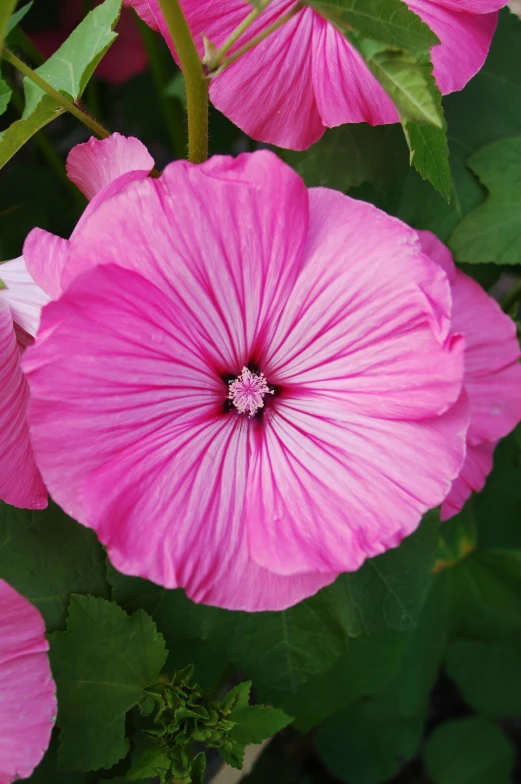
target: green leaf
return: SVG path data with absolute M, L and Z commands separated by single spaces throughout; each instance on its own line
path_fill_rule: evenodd
M 371 71 L 381 84 L 397 108 L 402 121 L 431 124 L 443 130 L 444 124 L 440 94 L 432 76 L 432 66 L 427 58 L 418 56 L 406 51 L 389 49 L 370 40 L 361 38 L 351 34 L 349 39 L 360 53 Z
M 383 175 L 389 178 L 389 182 L 395 183 L 397 174 L 407 162 L 401 142 L 401 133 L 397 135 L 395 126 L 383 126 L 373 128 L 363 123 L 343 125 L 326 131 L 322 138 L 307 151 L 299 152 L 281 149 L 280 154 L 304 179 L 308 187 L 324 186 L 344 192 L 361 185 L 365 182 L 377 182 Z
M 166 655 L 164 641 L 152 620 L 142 610 L 129 617 L 117 604 L 88 596 L 72 595 L 66 632 L 50 634 L 50 655 L 52 671 L 56 681 L 59 709 L 57 724 L 61 728 L 59 761 L 62 770 L 85 771 L 111 767 L 128 752 L 128 743 L 125 737 L 125 713 L 144 699 L 144 689 L 158 680 Z
M 118 35 L 113 30 L 119 18 L 122 0 L 107 0 L 89 13 L 61 46 L 43 65 L 36 69 L 37 74 L 72 101 L 80 97 L 99 62 Z M 26 77 L 24 83 L 26 102 L 23 119 L 27 119 L 35 110 L 44 94 L 42 90 Z
M 324 763 L 340 780 L 355 784 L 376 784 L 393 778 L 408 759 L 414 756 L 420 743 L 429 705 L 429 695 L 436 678 L 447 642 L 447 635 L 440 591 L 435 583 L 422 612 L 418 626 L 409 636 L 409 640 L 396 677 L 385 689 L 370 698 L 366 696 L 346 709 L 332 716 L 319 727 L 316 736 L 317 752 Z
M 432 572 L 436 558 L 439 524 L 435 517 L 427 516 L 415 533 L 403 540 L 399 547 L 368 561 L 357 572 L 341 575 L 330 589 L 324 589 L 335 601 L 338 612 L 351 636 L 385 630 L 408 630 L 414 627 L 422 610 L 432 579 Z
M 437 784 L 510 784 L 512 771 L 514 766 L 515 754 L 511 744 L 499 729 L 482 717 L 472 717 L 447 722 L 436 729 L 429 739 L 425 750 L 424 759 L 427 773 L 430 779 Z
M 8 84 L 4 80 L 0 78 L 0 114 L 3 114 L 6 110 L 9 104 L 12 95 L 12 91 Z
M 447 202 L 450 202 L 452 193 L 452 181 L 449 160 L 449 149 L 445 124 L 443 129 L 422 123 L 407 122 L 404 126 L 404 131 L 411 155 L 411 163 L 424 180 L 428 180 Z M 438 100 L 441 111 L 441 93 Z
M 112 598 L 130 613 L 142 608 L 153 618 L 164 637 L 169 651 L 168 668 L 170 672 L 182 669 L 190 664 L 194 665 L 197 681 L 205 688 L 210 688 L 216 685 L 229 661 L 226 649 L 231 635 L 241 614 L 193 603 L 181 589 L 168 590 L 145 580 L 124 576 L 109 565 L 108 573 L 109 581 L 113 585 Z
M 95 773 L 68 773 L 62 772 L 57 770 L 58 760 L 58 733 L 55 729 L 53 733 L 50 745 L 42 761 L 30 777 L 30 784 L 99 784 L 99 775 Z
M 160 772 L 169 772 L 171 765 L 170 758 L 158 747 L 150 747 L 143 751 L 132 764 L 131 768 L 125 776 L 125 780 L 133 781 L 147 779 L 156 778 Z
M 252 744 L 260 744 L 264 740 L 271 737 L 291 723 L 294 719 L 276 708 L 261 705 L 241 706 L 234 709 L 230 717 L 236 724 L 231 733 L 233 739 L 238 743 L 245 746 Z
M 439 586 L 442 593 L 447 622 L 452 634 L 457 636 L 486 639 L 499 638 L 521 632 L 521 614 L 519 608 L 519 598 L 521 594 L 521 551 L 477 550 L 464 559 L 458 565 L 441 572 L 438 577 Z
M 491 716 L 514 716 L 521 715 L 521 638 L 516 638 L 511 640 L 499 641 L 485 641 L 457 640 L 449 648 L 446 655 L 446 667 L 448 675 L 453 679 L 466 702 L 478 711 Z
M 509 548 L 521 550 L 521 527 L 518 523 L 521 519 L 521 453 L 514 433 L 501 441 L 494 453 L 494 467 L 483 490 L 474 499 L 474 506 L 479 534 L 479 544 L 485 548 Z M 483 269 L 480 265 L 477 269 Z
M 297 717 L 296 728 L 302 731 L 307 731 L 333 713 L 341 710 L 362 697 L 376 693 L 388 687 L 397 676 L 410 635 L 402 632 L 381 632 L 350 639 L 348 653 L 339 657 L 331 669 L 308 680 L 295 694 L 269 689 L 257 684 L 257 692 L 261 700 L 280 707 L 288 714 Z
M 7 27 L 7 36 L 11 33 L 23 19 L 30 10 L 35 0 L 31 0 L 31 1 L 20 7 L 16 12 L 12 14 Z
M 398 717 L 391 711 L 383 711 L 377 702 L 371 699 L 357 703 L 321 726 L 316 738 L 316 746 L 320 759 L 337 778 L 347 784 L 376 784 L 390 780 L 404 763 L 414 755 L 418 747 L 423 730 L 423 720 L 418 716 Z
M 423 21 L 400 0 L 306 0 L 306 4 L 311 6 L 318 13 L 332 23 L 345 35 L 355 31 L 366 37 L 395 48 L 403 48 L 418 52 L 429 52 L 432 47 L 439 43 L 439 39 Z
M 234 633 L 229 642 L 228 653 L 231 660 L 250 677 L 272 688 L 295 692 L 311 677 L 328 669 L 348 647 L 348 635 L 344 622 L 339 616 L 336 600 L 325 590 L 287 610 L 281 612 L 241 613 Z
M 457 227 L 451 236 L 451 246 L 459 260 L 474 263 L 492 262 L 500 264 L 521 264 L 521 136 L 500 140 L 477 151 L 467 161 L 468 165 L 476 174 L 489 191 L 489 196 L 486 202 L 470 212 Z
M 81 96 L 94 70 L 105 53 L 117 36 L 113 31 L 119 17 L 121 0 L 107 0 L 88 14 L 61 47 L 36 71 L 48 82 L 70 100 L 75 101 Z M 39 130 L 66 111 L 26 77 L 24 83 L 26 102 L 22 119 L 12 124 L 0 137 L 0 169 L 4 166 L 23 145 Z
M 0 574 L 42 612 L 48 632 L 64 629 L 70 594 L 76 592 L 88 592 L 100 597 L 109 597 L 109 587 L 105 574 L 105 554 L 94 533 L 70 519 L 61 509 L 51 502 L 46 510 L 36 511 L 17 509 L 0 502 Z
M 53 99 L 46 95 L 40 102 L 29 118 L 16 121 L 9 126 L 0 136 L 0 168 L 2 168 L 30 138 L 42 128 L 65 112 L 63 108 L 59 107 Z

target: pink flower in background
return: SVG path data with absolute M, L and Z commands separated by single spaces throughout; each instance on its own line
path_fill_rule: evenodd
M 306 149 L 321 137 L 325 129 L 347 123 L 367 122 L 374 125 L 398 122 L 398 116 L 393 104 L 354 48 L 335 28 L 310 8 L 306 8 L 212 81 L 209 93 L 214 105 L 250 136 L 258 140 L 297 150 Z M 406 0 L 408 6 L 425 21 L 442 42 L 431 50 L 436 80 L 443 94 L 462 89 L 484 64 L 497 23 L 497 10 L 508 4 L 506 0 Z M 181 4 L 201 55 L 204 49 L 203 34 L 219 48 L 251 10 L 251 3 L 246 0 L 182 0 Z M 290 9 L 296 0 L 273 0 L 258 20 L 238 42 L 240 47 Z M 176 55 L 157 0 L 127 0 L 150 26 L 160 30 Z
M 28 387 L 20 366 L 20 355 L 31 342 L 37 331 L 42 307 L 49 299 L 28 273 L 23 257 L 0 265 L 0 278 L 4 286 L 0 288 L 0 387 L 2 391 L 0 401 L 0 499 L 17 507 L 36 509 L 44 508 L 47 504 L 47 493 L 40 474 L 36 466 L 30 442 L 26 416 L 28 400 Z
M 102 60 L 96 70 L 98 76 L 113 84 L 120 84 L 145 70 L 148 63 L 147 57 L 136 20 L 128 9 L 123 9 L 120 19 L 116 28 L 118 37 Z M 85 16 L 88 8 L 84 0 L 59 0 L 60 9 L 59 24 L 56 28 L 35 33 L 31 36 L 34 43 L 39 48 L 46 58 L 50 57 L 68 37 Z M 92 7 L 99 5 L 103 0 L 94 0 Z
M 237 158 L 217 157 L 197 167 L 182 161 L 169 165 L 159 179 L 142 177 L 121 187 L 115 182 L 96 195 L 69 241 L 55 239 L 65 262 L 49 268 L 51 235 L 33 231 L 24 249 L 30 269 L 46 288 L 65 292 L 45 309 L 37 342 L 23 358 L 31 390 L 30 421 L 38 461 L 53 498 L 71 515 L 97 532 L 115 566 L 124 573 L 145 577 L 170 588 L 185 587 L 191 599 L 233 609 L 262 610 L 288 607 L 332 581 L 339 572 L 357 569 L 365 559 L 395 546 L 416 528 L 424 512 L 444 500 L 463 463 L 468 416 L 467 400 L 462 396 L 463 340 L 450 334 L 451 296 L 445 272 L 422 254 L 416 232 L 372 206 L 326 189 L 307 189 L 297 174 L 269 152 L 259 152 Z M 87 181 L 90 166 L 81 168 Z
M 463 335 L 465 342 L 465 369 L 464 386 L 469 400 L 471 417 L 467 438 L 467 456 L 462 469 L 442 507 L 442 519 L 446 520 L 461 510 L 473 491 L 481 491 L 492 468 L 492 455 L 497 442 L 511 431 L 521 420 L 521 356 L 515 323 L 503 312 L 498 304 L 473 280 L 455 267 L 450 251 L 431 232 L 419 232 L 424 252 L 444 269 L 450 280 L 454 305 L 452 322 L 453 330 Z
M 45 638 L 45 627 L 39 611 L 7 583 L 0 579 L 0 606 L 2 610 L 0 617 L 0 784 L 10 784 L 16 780 L 28 778 L 41 760 L 48 746 L 57 711 L 54 682 L 52 677 L 47 653 L 49 646 Z

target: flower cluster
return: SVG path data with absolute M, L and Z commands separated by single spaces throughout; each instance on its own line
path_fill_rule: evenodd
M 211 160 L 200 166 L 175 161 L 156 179 L 146 177 L 154 162 L 139 141 L 115 136 L 75 147 L 68 160 L 69 175 L 92 201 L 68 241 L 35 228 L 25 243 L 24 258 L 30 273 L 49 298 L 36 343 L 25 351 L 22 362 L 31 390 L 29 418 L 36 461 L 51 494 L 73 518 L 96 530 L 116 567 L 125 573 L 146 577 L 169 588 L 182 586 L 194 600 L 234 609 L 284 609 L 333 581 L 338 573 L 358 569 L 364 560 L 395 546 L 416 528 L 425 511 L 442 503 L 444 518 L 461 508 L 472 489 L 480 489 L 490 468 L 494 444 L 521 419 L 519 351 L 512 322 L 472 279 L 455 270 L 449 252 L 429 234 L 422 236 L 374 207 L 325 188 L 307 190 L 299 176 L 269 151 Z
M 271 150 L 215 157 L 199 165 L 176 160 L 153 178 L 154 160 L 141 141 L 116 134 L 75 146 L 67 157 L 67 176 L 90 201 L 68 240 L 35 227 L 25 241 L 23 256 L 0 265 L 0 500 L 21 508 L 43 509 L 50 494 L 73 519 L 96 532 L 113 565 L 124 574 L 146 578 L 168 589 L 182 587 L 192 600 L 223 608 L 250 611 L 282 610 L 304 599 L 414 533 L 426 511 L 440 506 L 442 521 L 460 512 L 472 492 L 481 490 L 491 469 L 495 447 L 521 420 L 521 364 L 515 324 L 482 288 L 455 266 L 449 250 L 433 234 L 415 230 L 372 205 L 327 188 L 311 188 Z M 350 122 L 396 123 L 397 111 L 352 44 L 314 9 L 294 0 L 273 0 L 230 48 L 231 56 L 273 26 L 273 32 L 220 72 L 212 73 L 210 95 L 215 106 L 254 139 L 296 150 L 307 148 L 329 128 Z M 57 707 L 41 616 L 29 602 L 0 579 L 0 783 L 31 775 L 49 742 Z M 203 781 L 205 759 L 186 754 L 192 740 L 207 742 L 233 764 L 242 763 L 243 744 L 233 736 L 239 691 L 221 702 L 207 700 L 185 672 L 147 692 L 160 707 L 150 734 L 159 756 L 154 773 Z M 462 88 L 483 66 L 504 0 L 405 0 L 440 39 L 432 51 L 435 79 L 443 95 Z M 206 44 L 221 47 L 252 10 L 247 0 L 181 0 L 182 8 L 201 57 Z M 118 83 L 141 71 L 147 62 L 130 9 L 125 9 L 119 46 L 99 73 Z M 149 26 L 162 33 L 177 58 L 158 0 L 126 0 Z M 63 3 L 60 30 L 35 42 L 49 52 L 83 12 L 77 2 Z

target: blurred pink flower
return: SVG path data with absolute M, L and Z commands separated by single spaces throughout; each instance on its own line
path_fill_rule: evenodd
M 27 384 L 20 367 L 20 357 L 26 346 L 31 344 L 38 328 L 42 306 L 50 300 L 28 273 L 23 257 L 0 264 L 0 278 L 6 288 L 0 288 L 0 387 L 2 391 L 0 407 L 0 499 L 17 507 L 36 509 L 44 508 L 47 504 L 47 493 L 40 474 L 36 466 L 30 442 L 26 414 L 29 394 Z
M 365 122 L 375 125 L 398 122 L 398 115 L 386 93 L 370 72 L 357 52 L 334 27 L 310 8 L 305 8 L 278 30 L 211 81 L 210 94 L 213 104 L 253 139 L 297 150 L 306 149 L 320 138 L 326 128 L 349 123 Z M 507 4 L 507 0 L 406 0 L 407 5 L 425 21 L 442 42 L 432 49 L 435 77 L 443 94 L 462 89 L 484 64 L 497 23 L 497 10 Z M 251 3 L 246 0 L 182 0 L 182 6 L 201 56 L 204 50 L 203 34 L 219 48 L 251 10 Z M 238 42 L 240 47 L 289 10 L 296 0 L 273 0 L 259 19 Z M 176 55 L 157 0 L 125 0 L 127 5 L 132 5 L 149 25 L 161 31 Z
M 467 438 L 467 456 L 459 477 L 455 481 L 442 507 L 441 518 L 446 520 L 461 510 L 472 492 L 481 490 L 492 467 L 492 455 L 497 442 L 511 431 L 521 420 L 521 356 L 515 323 L 503 312 L 498 304 L 471 278 L 456 268 L 449 249 L 429 232 L 419 232 L 423 251 L 443 268 L 450 280 L 454 305 L 452 323 L 453 330 L 462 335 L 465 341 L 465 369 L 464 386 L 469 400 L 471 417 Z
M 30 270 L 50 294 L 65 293 L 45 308 L 38 340 L 23 358 L 31 389 L 30 421 L 38 461 L 53 497 L 76 519 L 97 531 L 115 566 L 124 573 L 143 576 L 169 588 L 183 586 L 194 600 L 234 609 L 261 610 L 286 608 L 331 582 L 340 571 L 357 569 L 365 559 L 396 545 L 416 528 L 424 511 L 442 502 L 463 463 L 469 409 L 462 393 L 463 341 L 450 333 L 451 297 L 446 273 L 422 254 L 416 232 L 372 206 L 327 189 L 307 189 L 297 174 L 268 151 L 237 158 L 217 157 L 197 167 L 181 161 L 169 165 L 158 180 L 141 175 L 122 185 L 125 175 L 98 191 L 69 242 L 35 230 L 23 248 Z M 98 181 L 97 154 L 106 143 L 95 142 L 76 153 L 86 192 L 92 164 Z
M 2 610 L 0 617 L 0 784 L 10 784 L 16 780 L 28 778 L 41 760 L 48 746 L 57 711 L 54 682 L 52 677 L 47 653 L 49 646 L 45 638 L 45 627 L 39 611 L 5 581 L 0 579 L 0 606 Z
M 121 16 L 116 28 L 119 37 L 109 49 L 96 70 L 97 75 L 108 82 L 115 84 L 120 84 L 145 70 L 148 63 L 148 59 L 135 18 L 129 9 L 123 9 Z M 88 8 L 85 0 L 58 0 L 60 6 L 59 23 L 56 28 L 35 33 L 31 37 L 36 46 L 40 49 L 46 58 L 50 57 L 68 37 L 85 16 Z M 92 7 L 99 5 L 103 0 L 94 0 Z

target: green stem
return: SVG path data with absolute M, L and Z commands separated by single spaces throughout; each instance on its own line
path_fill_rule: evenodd
M 228 38 L 216 53 L 209 65 L 211 70 L 218 66 L 228 52 L 232 47 L 249 27 L 258 17 L 271 1 L 272 0 L 261 0 L 258 5 L 231 34 Z
M 2 3 L 0 3 L 0 48 L 3 47 L 3 43 L 6 36 L 8 24 L 11 16 L 15 9 L 16 4 L 18 0 L 2 0 Z
M 2 55 L 4 59 L 16 68 L 47 94 L 54 99 L 57 103 L 92 130 L 93 132 L 101 138 L 107 138 L 111 133 L 106 129 L 92 117 L 80 109 L 56 90 L 9 50 L 4 48 Z
M 501 306 L 504 311 L 507 312 L 521 299 L 521 276 L 515 283 L 512 288 L 502 299 L 500 303 Z
M 185 18 L 178 0 L 159 0 L 159 4 L 178 55 L 185 78 L 187 98 L 188 128 L 188 157 L 191 162 L 198 163 L 205 161 L 208 156 L 208 95 L 209 83 L 204 70 Z
M 176 103 L 165 91 L 169 81 L 169 77 L 162 51 L 158 48 L 156 35 L 143 21 L 136 16 L 145 48 L 147 53 L 151 72 L 171 141 L 174 153 L 177 158 L 183 158 L 185 154 L 185 138 L 184 119 L 176 108 Z
M 225 68 L 232 64 L 246 53 L 255 47 L 292 18 L 302 10 L 302 5 L 298 3 L 285 14 L 246 44 L 231 55 L 220 62 L 215 57 L 216 69 L 220 73 Z
M 42 154 L 53 171 L 70 192 L 74 199 L 81 208 L 85 207 L 85 199 L 81 193 L 73 183 L 67 177 L 63 160 L 42 131 L 39 131 L 34 137 L 39 147 Z M 23 100 L 15 85 L 10 79 L 6 79 L 12 90 L 12 102 L 16 110 L 21 114 L 23 110 Z

